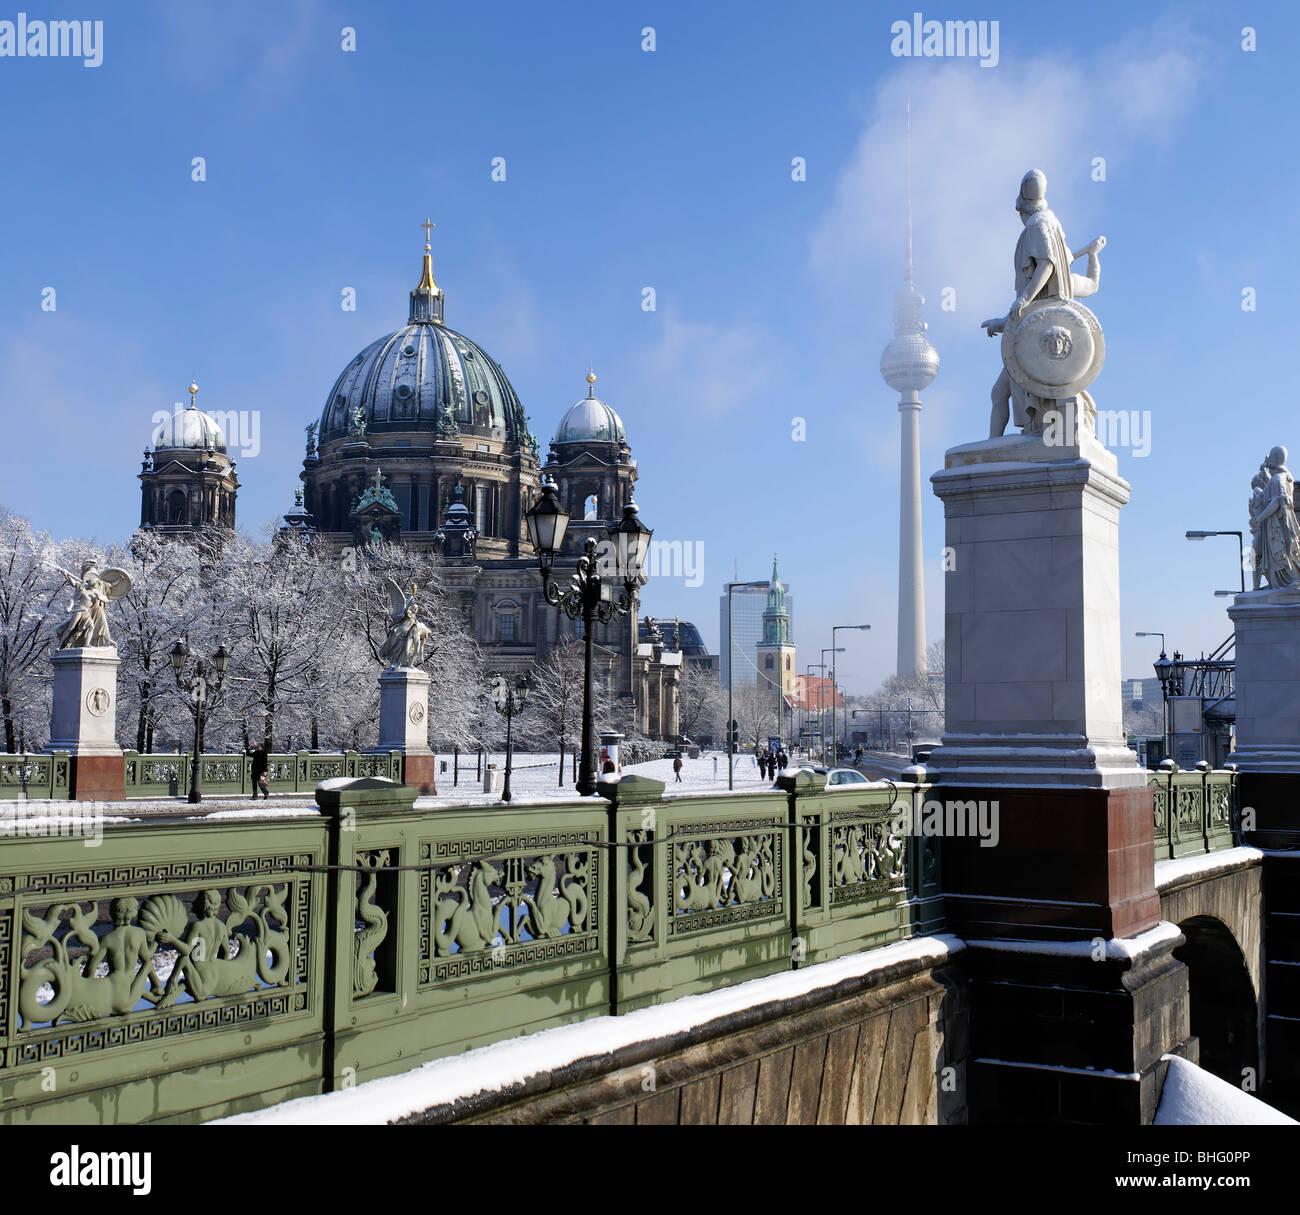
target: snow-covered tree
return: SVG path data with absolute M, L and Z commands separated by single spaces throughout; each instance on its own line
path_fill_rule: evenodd
M 46 533 L 36 532 L 26 519 L 0 509 L 0 714 L 3 718 L 5 750 L 12 753 L 44 736 L 47 719 L 42 674 L 61 613 L 60 597 L 67 584 L 57 564 L 61 556 Z

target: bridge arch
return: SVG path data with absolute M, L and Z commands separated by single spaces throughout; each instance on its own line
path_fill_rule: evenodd
M 1189 969 L 1190 1032 L 1200 1040 L 1200 1063 L 1203 1068 L 1240 1087 L 1244 1068 L 1252 1068 L 1258 1092 L 1267 1064 L 1263 1051 L 1265 1012 L 1261 856 L 1249 849 L 1233 849 L 1205 859 L 1189 871 L 1186 861 L 1163 862 L 1155 867 L 1163 918 L 1179 927 L 1186 940 L 1174 953 Z
M 1189 970 L 1190 1031 L 1199 1041 L 1200 1067 L 1239 1087 L 1249 1073 L 1252 1092 L 1260 1085 L 1259 1011 L 1257 996 L 1242 949 L 1228 926 L 1213 916 L 1197 915 L 1177 924 L 1187 941 L 1173 953 Z

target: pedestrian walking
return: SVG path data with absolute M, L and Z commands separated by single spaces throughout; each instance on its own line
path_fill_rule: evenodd
M 779 769 L 783 771 L 787 768 L 789 760 L 786 752 L 783 749 L 777 752 L 777 764 Z
M 675 779 L 675 783 L 682 783 L 681 773 L 682 767 L 682 760 L 680 754 L 674 757 L 673 768 Z
M 251 753 L 252 760 L 251 773 L 253 787 L 252 797 L 255 801 L 260 790 L 265 800 L 269 800 L 269 791 L 268 756 L 265 743 L 261 742 Z

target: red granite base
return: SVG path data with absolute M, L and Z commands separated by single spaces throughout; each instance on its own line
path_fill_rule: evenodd
M 1160 902 L 1154 886 L 1153 799 L 1151 789 L 998 789 L 940 786 L 928 795 L 939 800 L 998 802 L 998 845 L 984 848 L 975 838 L 944 838 L 941 846 L 942 881 L 949 927 L 960 936 L 977 938 L 1082 939 L 1134 936 L 1160 921 Z
M 421 794 L 436 794 L 435 774 L 437 759 L 435 754 L 405 754 L 403 758 L 403 783 L 417 788 Z
M 71 756 L 70 780 L 71 798 L 78 801 L 121 801 L 125 799 L 125 769 L 123 756 Z

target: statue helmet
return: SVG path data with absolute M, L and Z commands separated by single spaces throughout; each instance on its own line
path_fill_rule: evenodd
M 1288 452 L 1285 447 L 1280 445 L 1272 448 L 1269 453 L 1267 463 L 1270 468 L 1282 468 L 1286 466 Z
M 1047 208 L 1046 189 L 1046 176 L 1041 170 L 1034 169 L 1025 174 L 1022 180 L 1016 205 L 1016 209 L 1023 214 L 1038 212 Z

